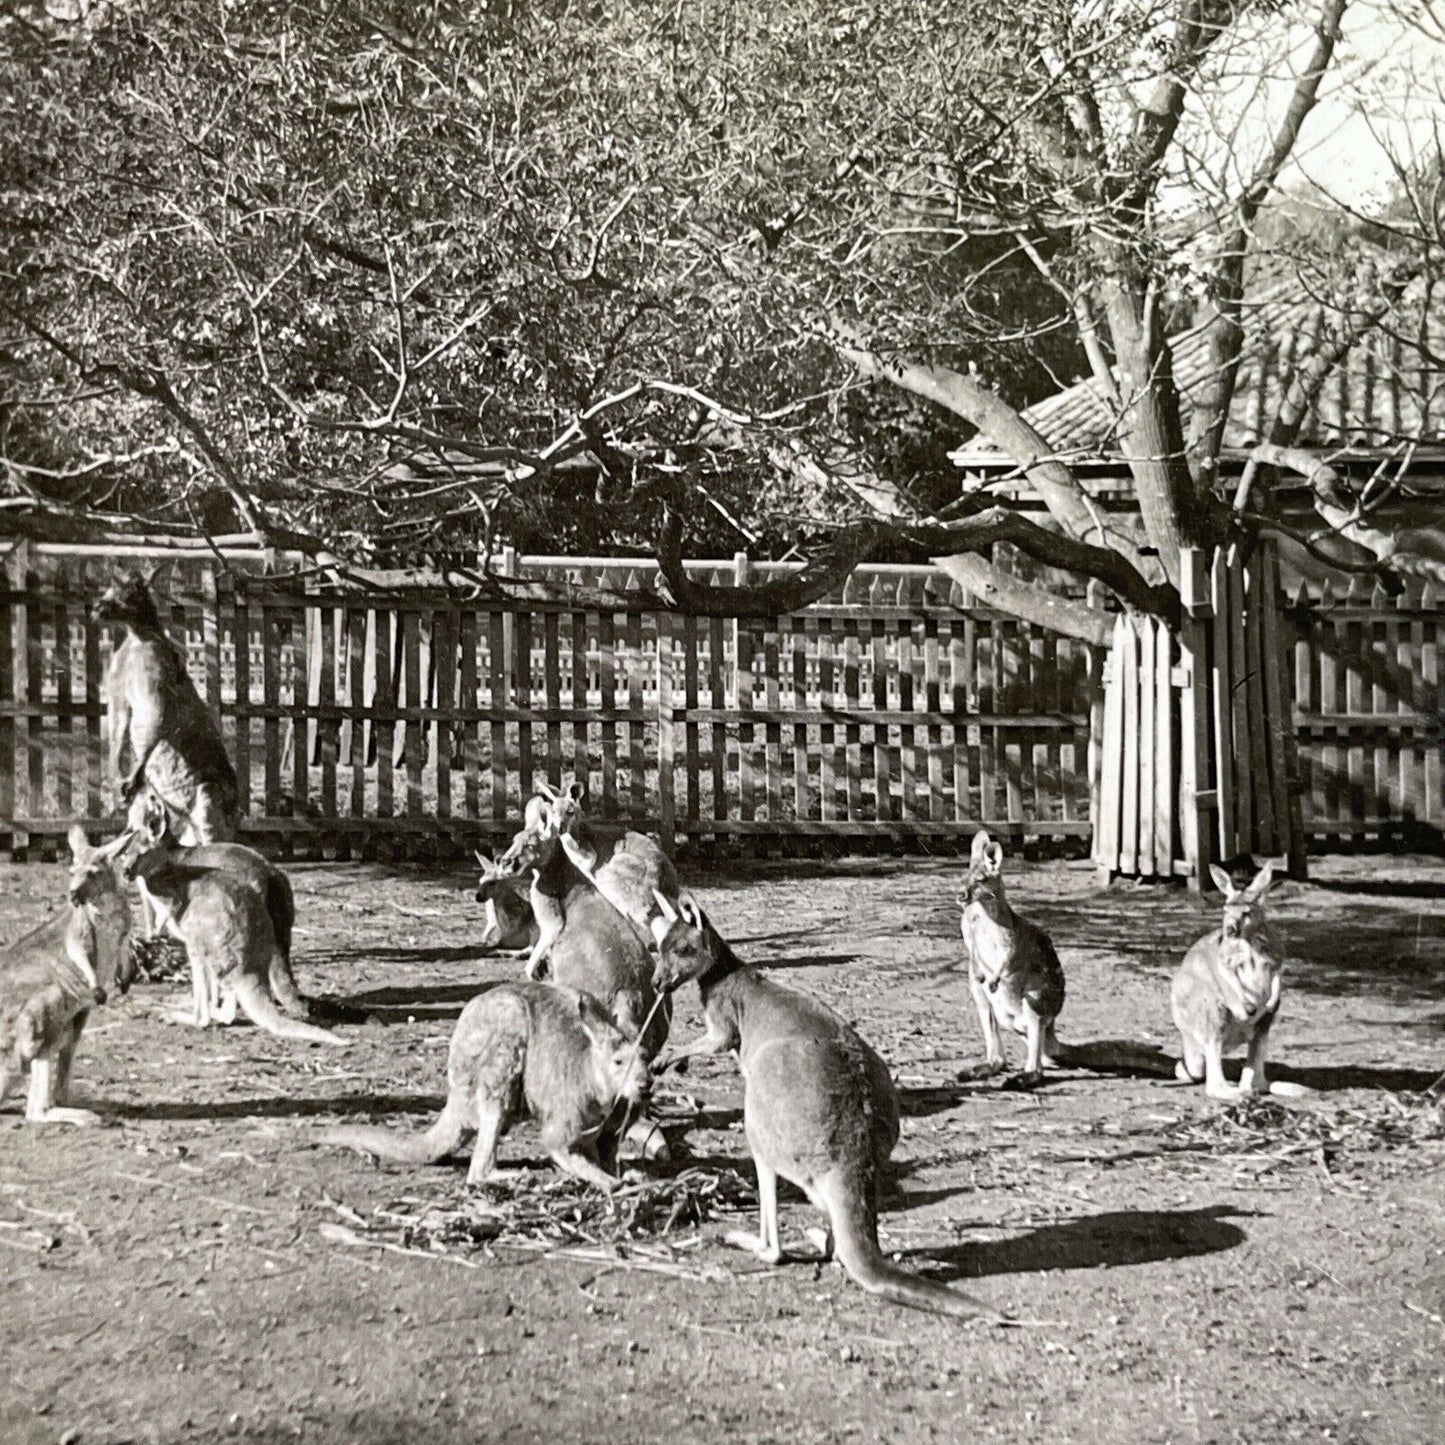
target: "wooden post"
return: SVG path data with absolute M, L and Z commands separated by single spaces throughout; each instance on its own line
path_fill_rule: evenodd
M 1181 632 L 1181 748 L 1179 794 L 1181 813 L 1181 832 L 1189 886 L 1199 892 L 1209 886 L 1209 868 L 1214 860 L 1215 823 L 1213 815 L 1218 795 L 1210 785 L 1209 773 L 1211 709 L 1207 648 L 1212 612 L 1210 575 L 1203 552 L 1195 547 L 1181 549 L 1181 599 L 1186 613 Z

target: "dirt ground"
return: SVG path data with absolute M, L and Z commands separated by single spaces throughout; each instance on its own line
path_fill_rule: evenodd
M 829 1265 L 762 1267 L 720 1243 L 728 1218 L 601 1262 L 492 1246 L 465 1260 L 345 1246 L 334 1225 L 399 1201 L 462 1202 L 464 1165 L 383 1167 L 313 1142 L 323 1124 L 372 1117 L 415 1128 L 439 1104 L 450 1024 L 479 981 L 515 975 L 516 962 L 478 959 L 470 873 L 338 864 L 296 868 L 298 973 L 308 991 L 363 1003 L 379 1022 L 349 1029 L 346 1052 L 285 1044 L 246 1026 L 201 1035 L 155 1017 L 182 989 L 149 984 L 94 1016 L 77 1065 L 77 1097 L 115 1117 L 101 1130 L 24 1127 L 14 1100 L 0 1120 L 0 1438 L 8 1442 L 381 1441 L 1125 1441 L 1438 1441 L 1445 1402 L 1445 1126 L 1418 1093 L 1445 1069 L 1445 859 L 1317 859 L 1312 883 L 1276 889 L 1292 960 L 1273 1050 L 1283 1073 L 1320 1091 L 1302 1102 L 1242 1115 L 1163 1081 L 1066 1072 L 1032 1094 L 960 1079 L 982 1050 L 963 975 L 933 976 L 959 953 L 956 859 L 694 870 L 697 893 L 741 953 L 842 1010 L 890 1061 L 905 1099 L 899 1187 L 881 1222 L 885 1248 L 1033 1323 L 1023 1330 L 960 1324 L 878 1303 Z M 1178 1047 L 1168 1024 L 1167 977 L 1214 912 L 1178 889 L 1119 885 L 1100 892 L 1084 865 L 1011 863 L 1013 900 L 1053 931 L 1069 977 L 1064 1038 L 1132 1037 Z M 691 1128 L 673 1132 L 678 1161 L 737 1171 L 751 1189 L 733 1062 L 709 1059 L 665 1085 L 702 1105 Z M 60 869 L 0 867 L 0 936 L 14 938 L 59 895 Z M 796 1197 L 783 1206 L 784 1236 L 799 1240 L 812 1211 Z M 681 997 L 675 1039 L 698 1032 L 696 992 Z M 539 1157 L 525 1129 L 504 1142 L 503 1163 Z

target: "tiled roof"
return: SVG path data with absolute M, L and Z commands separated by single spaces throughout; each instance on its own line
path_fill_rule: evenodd
M 1367 332 L 1329 375 L 1301 429 L 1299 444 L 1309 447 L 1370 451 L 1391 448 L 1403 440 L 1437 445 L 1445 442 L 1445 371 L 1437 360 L 1445 342 L 1445 317 L 1436 312 L 1424 351 L 1410 338 L 1380 327 Z M 1247 307 L 1242 359 L 1224 442 L 1226 452 L 1248 449 L 1261 439 L 1273 420 L 1298 357 L 1309 355 L 1329 324 L 1323 306 L 1280 287 Z M 1023 415 L 1046 439 L 1051 453 L 1074 462 L 1118 456 L 1117 414 L 1093 379 L 1079 383 L 1025 410 Z M 1176 382 L 1182 397 L 1187 431 L 1193 401 L 1208 381 L 1212 365 L 1206 336 L 1197 328 L 1171 337 Z M 1001 451 L 982 434 L 952 454 L 959 465 L 998 463 Z

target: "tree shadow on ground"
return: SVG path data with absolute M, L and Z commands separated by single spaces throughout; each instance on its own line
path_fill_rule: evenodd
M 917 1265 L 939 1264 L 943 1269 L 926 1269 L 928 1276 L 950 1282 L 999 1275 L 1140 1265 L 1223 1252 L 1243 1244 L 1248 1236 L 1233 1220 L 1258 1216 L 1215 1204 L 1200 1209 L 1115 1211 L 1040 1226 L 1011 1239 L 907 1250 L 902 1255 Z
M 368 964 L 482 963 L 492 957 L 477 942 L 458 945 L 437 945 L 410 947 L 380 947 L 369 945 L 355 951 L 341 951 L 333 948 L 309 950 L 297 960 L 308 965 L 355 965 L 358 959 Z

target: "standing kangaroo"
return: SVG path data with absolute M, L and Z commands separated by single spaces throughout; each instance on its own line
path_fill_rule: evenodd
M 96 609 L 99 619 L 124 625 L 126 635 L 113 654 L 106 674 L 105 691 L 110 711 L 110 763 L 124 802 L 131 803 L 147 781 L 167 808 L 181 843 L 207 843 L 230 840 L 236 832 L 239 791 L 235 771 L 227 755 L 217 723 L 208 712 L 187 673 L 183 656 L 165 633 L 146 578 L 137 576 L 115 582 L 101 597 Z M 131 763 L 127 772 L 122 769 L 127 755 Z
M 117 990 L 124 992 L 134 976 L 128 946 L 130 909 L 113 866 L 112 857 L 129 840 L 123 835 L 105 848 L 91 849 L 78 824 L 68 834 L 72 855 L 65 909 L 0 952 L 0 1103 L 23 1073 L 30 1075 L 25 1118 L 31 1122 L 97 1123 L 100 1117 L 90 1111 L 66 1106 L 74 1053 L 92 1007 Z
M 981 830 L 973 836 L 969 869 L 959 900 L 962 905 L 962 933 L 969 959 L 969 983 L 984 1036 L 987 1068 L 995 1073 L 1005 1067 L 1000 1040 L 1000 1026 L 1027 1037 L 1027 1053 L 1024 1080 L 1038 1080 L 1045 1064 L 1057 1064 L 1060 1052 L 1054 1025 L 1066 999 L 1063 968 L 1051 941 L 1043 930 L 1011 909 L 1002 882 L 1002 847 Z
M 586 877 L 605 898 L 647 936 L 659 939 L 667 927 L 653 900 L 657 893 L 674 900 L 680 890 L 675 869 L 658 843 L 633 830 L 610 836 L 598 832 L 581 811 L 586 787 L 573 780 L 557 792 L 544 782 L 527 806 L 523 827 L 497 865 L 511 874 L 532 873 L 531 900 L 539 932 L 526 965 L 526 977 L 535 979 L 563 928 L 564 902 L 579 877 Z
M 164 927 L 184 945 L 192 974 L 193 1010 L 184 1021 L 199 1027 L 233 1023 L 237 1005 L 255 1025 L 279 1037 L 343 1046 L 347 1042 L 335 1033 L 283 1013 L 276 1002 L 274 979 L 284 975 L 303 1012 L 307 1008 L 290 975 L 289 962 L 282 952 L 266 891 L 226 867 L 204 866 L 192 860 L 194 849 L 170 847 L 152 832 L 138 831 L 125 852 L 124 867 L 128 878 L 142 880 L 162 913 Z
M 660 986 L 672 990 L 691 978 L 699 983 L 706 1024 L 704 1038 L 671 1056 L 671 1060 L 736 1051 L 744 1083 L 744 1128 L 757 1171 L 760 1208 L 760 1236 L 729 1234 L 729 1240 L 772 1264 L 782 1260 L 777 1211 L 777 1178 L 781 1176 L 801 1188 L 830 1221 L 825 1254 L 834 1252 L 849 1276 L 866 1289 L 896 1303 L 959 1317 L 988 1316 L 988 1308 L 965 1294 L 895 1267 L 883 1254 L 877 1239 L 879 1177 L 899 1138 L 899 1101 L 886 1064 L 850 1026 L 820 1002 L 775 984 L 738 958 L 687 894 L 677 904 L 659 894 L 655 902 L 667 923 L 655 976 Z
M 1265 1073 L 1265 1057 L 1269 1034 L 1280 1004 L 1285 953 L 1264 912 L 1275 864 L 1267 861 L 1245 888 L 1237 891 L 1225 870 L 1213 864 L 1210 875 L 1224 896 L 1222 926 L 1193 943 L 1171 983 L 1171 1011 L 1182 1038 L 1183 1054 L 1176 1075 L 1183 1083 L 1203 1081 L 1209 1098 L 1231 1100 L 1253 1093 L 1271 1093 L 1294 1097 L 1304 1092 L 1299 1086 L 1268 1082 Z M 1222 1054 L 1242 1045 L 1247 1046 L 1247 1056 L 1238 1087 L 1224 1079 Z

